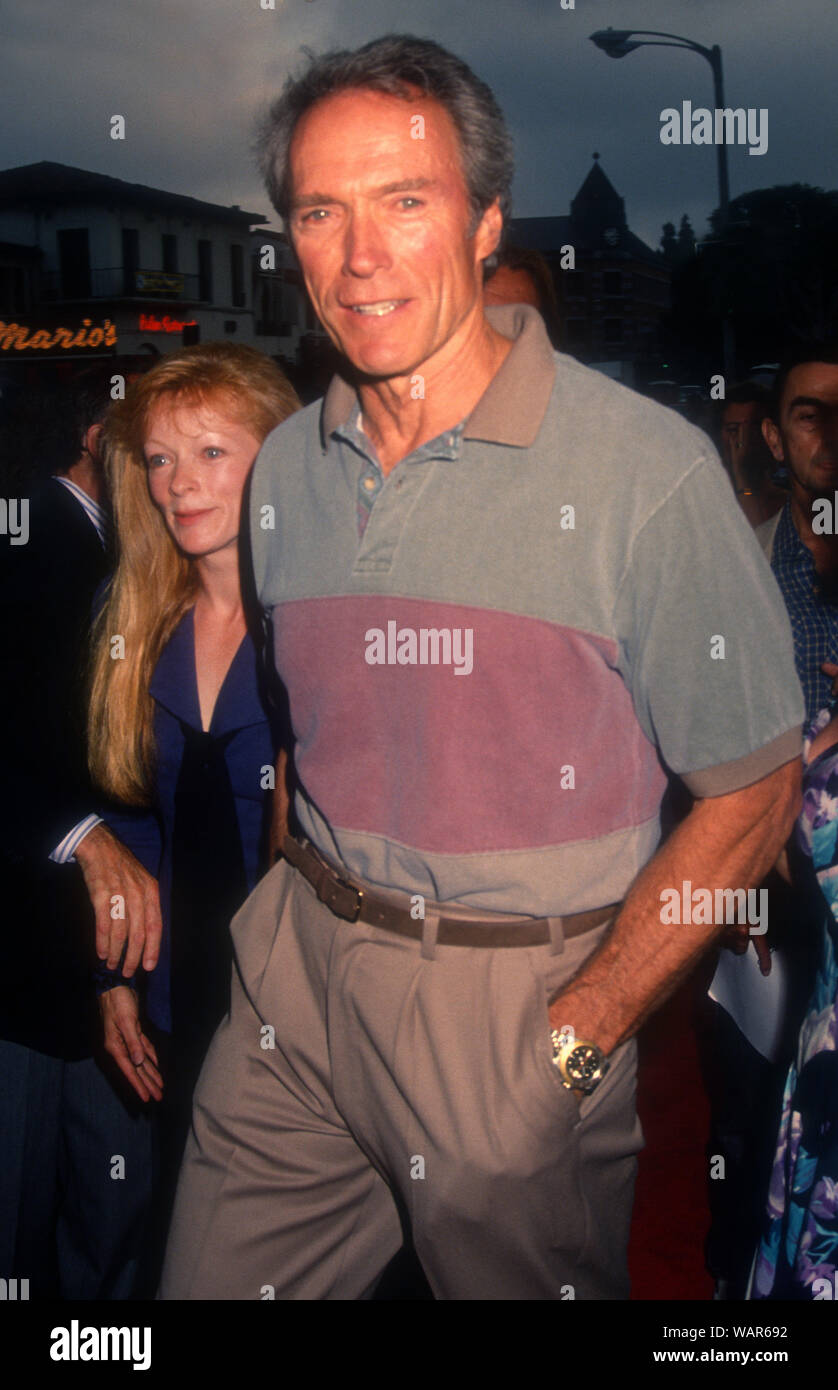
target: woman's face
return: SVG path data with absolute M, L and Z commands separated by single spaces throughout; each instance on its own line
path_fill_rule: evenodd
M 174 539 L 184 554 L 197 559 L 237 546 L 239 533 L 243 488 L 261 443 L 246 427 L 230 418 L 228 404 L 222 399 L 196 406 L 164 399 L 150 411 L 143 443 L 150 495 L 161 512 Z

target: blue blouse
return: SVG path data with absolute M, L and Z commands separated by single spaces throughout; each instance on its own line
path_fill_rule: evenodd
M 146 1014 L 162 1031 L 171 1031 L 170 989 L 172 860 L 175 795 L 185 742 L 181 723 L 202 730 L 195 659 L 194 614 L 191 608 L 184 616 L 160 656 L 149 688 L 155 702 L 154 725 L 157 758 L 153 807 L 147 812 L 132 812 L 110 807 L 102 812 L 105 822 L 159 881 L 162 924 L 161 950 L 157 967 L 145 977 Z M 209 732 L 214 736 L 231 735 L 224 754 L 230 777 L 241 840 L 248 892 L 254 887 L 266 864 L 267 822 L 269 801 L 263 784 L 275 762 L 278 740 L 260 695 L 257 652 L 249 634 L 245 635 L 227 673 L 214 706 Z

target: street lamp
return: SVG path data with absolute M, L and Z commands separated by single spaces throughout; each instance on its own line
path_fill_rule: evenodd
M 684 37 L 666 32 L 625 29 L 616 30 L 610 27 L 590 35 L 590 40 L 610 57 L 619 59 L 641 46 L 668 46 L 696 51 L 709 62 L 713 72 L 715 105 L 718 110 L 725 108 L 721 49 L 718 44 L 710 48 Z M 729 188 L 726 144 L 721 140 L 717 145 L 717 169 L 722 228 L 727 223 L 729 212 Z M 723 316 L 723 351 L 725 374 L 728 379 L 734 374 L 735 357 L 733 325 L 728 315 Z
M 598 31 L 589 37 L 593 43 L 613 58 L 623 57 L 634 48 L 642 45 L 630 42 L 630 35 L 636 32 L 653 32 L 649 31 L 617 30 L 610 28 Z
M 713 72 L 715 103 L 717 109 L 725 108 L 721 49 L 717 44 L 710 48 L 680 36 L 659 31 L 627 30 L 618 30 L 610 28 L 596 32 L 590 36 L 591 41 L 611 58 L 621 58 L 641 46 L 667 46 L 689 49 L 698 53 L 710 63 Z M 729 204 L 729 188 L 726 144 L 720 142 L 717 146 L 717 163 L 720 206 L 723 220 L 727 220 Z

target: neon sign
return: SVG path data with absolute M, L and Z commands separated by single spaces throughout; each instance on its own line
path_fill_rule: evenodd
M 153 314 L 140 312 L 138 327 L 140 332 L 157 332 L 174 333 L 181 332 L 185 326 L 195 326 L 198 322 L 194 320 L 183 321 L 172 318 L 168 315 L 158 318 Z
M 117 330 L 109 318 L 104 319 L 101 326 L 92 327 L 92 319 L 84 318 L 80 329 L 61 327 L 50 329 L 41 328 L 34 330 L 14 322 L 0 321 L 0 351 L 14 351 L 82 348 L 111 347 L 117 343 Z

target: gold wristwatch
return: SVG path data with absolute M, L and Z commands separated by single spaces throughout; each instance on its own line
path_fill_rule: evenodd
M 610 1064 L 601 1050 L 594 1044 L 577 1039 L 572 1033 L 561 1033 L 555 1029 L 551 1029 L 552 1050 L 552 1061 L 558 1070 L 562 1084 L 568 1089 L 577 1089 L 588 1095 L 595 1090 L 610 1068 Z

